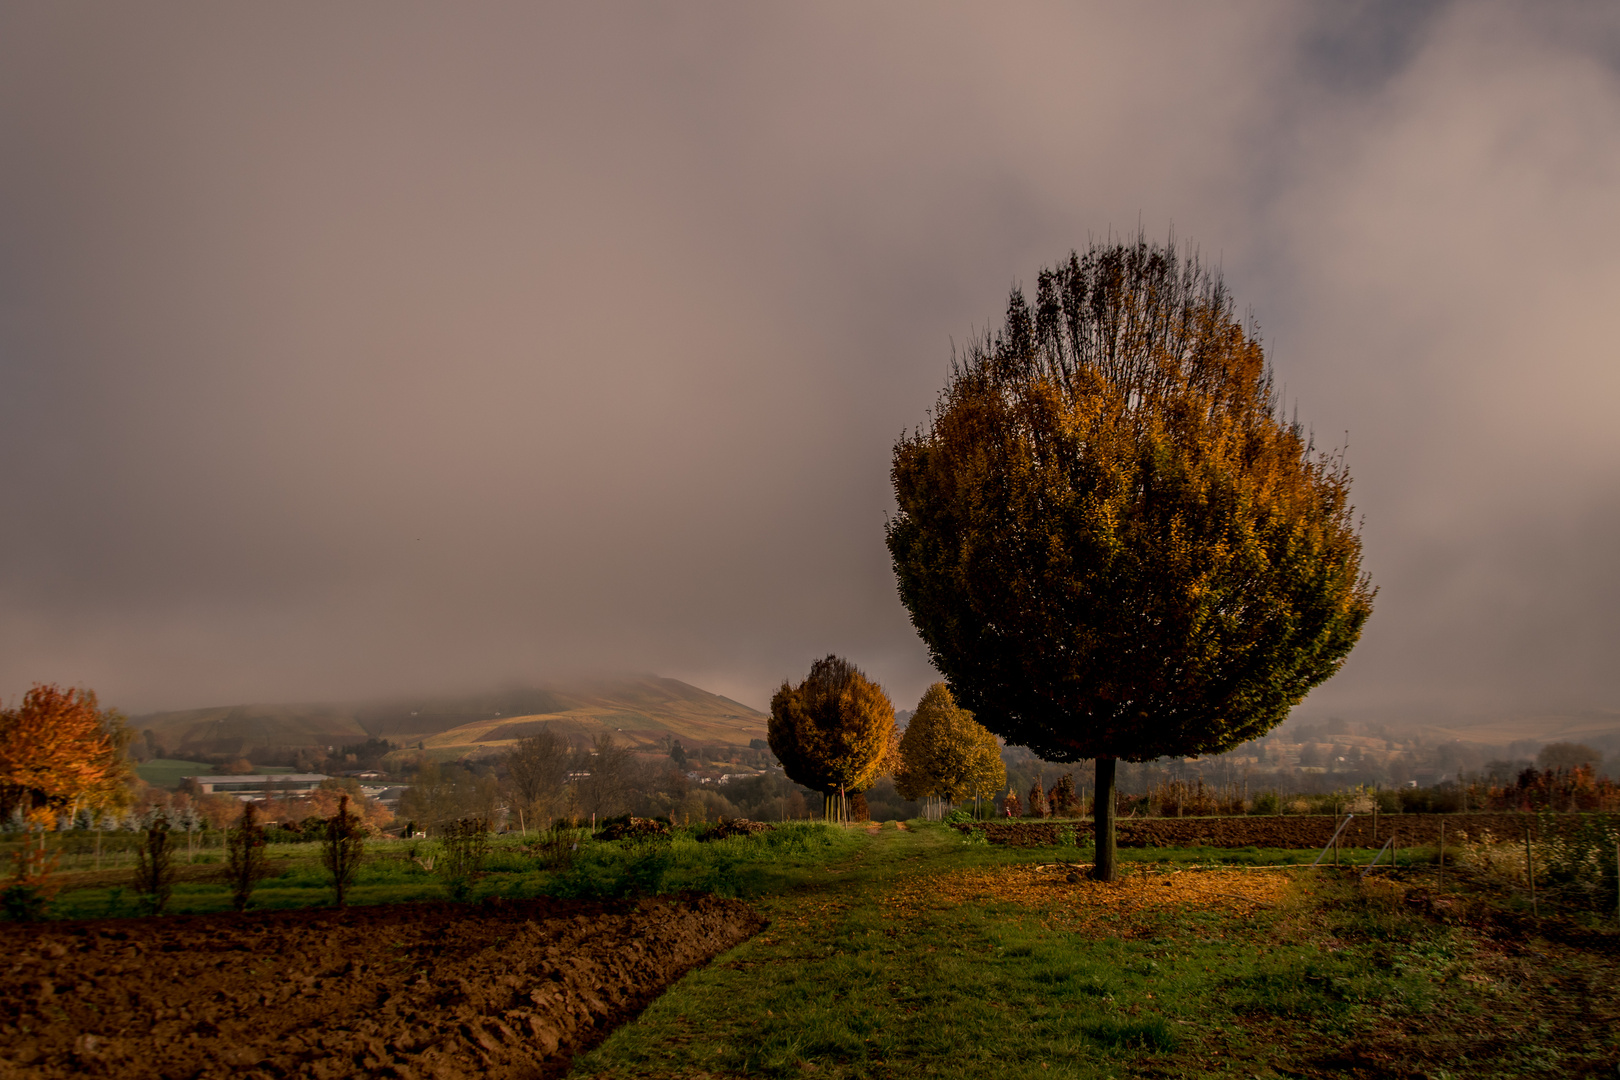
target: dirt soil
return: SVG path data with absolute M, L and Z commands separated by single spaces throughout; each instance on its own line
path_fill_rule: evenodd
M 1320 848 L 1328 844 L 1341 818 L 1329 815 L 1125 819 L 1117 821 L 1117 843 L 1124 847 L 1169 846 Z M 1395 836 L 1400 847 L 1438 843 L 1442 823 L 1449 843 L 1462 841 L 1464 834 L 1474 839 L 1487 830 L 1499 841 L 1523 838 L 1526 828 L 1538 832 L 1537 815 L 1513 813 L 1432 814 L 1358 815 L 1350 822 L 1340 840 L 1347 847 L 1377 847 Z M 1075 839 L 1090 839 L 1090 821 L 1060 822 L 1015 819 L 958 825 L 961 830 L 982 829 L 991 843 L 1013 846 L 1045 846 L 1057 844 L 1061 827 L 1073 827 Z
M 474 906 L 444 903 L 382 905 L 334 910 L 0 925 L 0 1079 L 90 1077 L 286 1077 L 511 1078 L 560 1076 L 572 1055 L 598 1041 L 683 974 L 760 931 L 765 921 L 744 903 L 711 896 L 617 902 L 500 901 Z

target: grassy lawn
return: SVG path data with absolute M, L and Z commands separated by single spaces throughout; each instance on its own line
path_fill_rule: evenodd
M 1119 887 L 1069 882 L 1062 862 L 1089 854 L 1075 849 L 1010 850 L 967 845 L 954 832 L 926 825 L 905 833 L 886 828 L 812 881 L 756 901 L 773 922 L 765 933 L 683 980 L 574 1067 L 573 1077 L 809 1076 L 828 1077 L 1420 1076 L 1451 1077 L 1570 1075 L 1620 1062 L 1620 1033 L 1613 1027 L 1616 965 L 1539 941 L 1540 959 L 1505 955 L 1498 945 L 1413 912 L 1400 885 L 1334 871 L 1222 869 L 1208 860 L 1218 854 L 1230 867 L 1259 862 L 1254 852 L 1208 852 L 1196 870 L 1187 851 L 1125 851 L 1127 877 Z M 1568 973 L 1580 969 L 1588 994 L 1570 994 Z
M 175 759 L 156 758 L 143 762 L 135 767 L 135 772 L 140 779 L 155 786 L 168 789 L 176 788 L 186 776 L 205 775 L 211 773 L 211 766 L 205 763 Z
M 210 775 L 213 767 L 201 762 L 159 758 L 146 761 L 136 766 L 135 771 L 140 778 L 150 784 L 167 789 L 176 789 L 185 777 Z M 258 767 L 257 772 L 266 775 L 290 773 L 295 770 L 287 767 Z
M 617 896 L 635 892 L 667 893 L 688 890 L 753 897 L 794 888 L 828 861 L 860 849 L 868 840 L 862 833 L 814 825 L 790 825 L 759 836 L 700 843 L 687 834 L 653 844 L 589 843 L 587 829 L 576 834 L 581 848 L 567 867 L 549 867 L 525 850 L 527 839 L 508 834 L 495 839 L 469 898 L 473 903 L 488 897 Z M 100 871 L 91 870 L 93 834 L 70 833 L 57 881 L 61 887 L 50 912 L 54 918 L 90 918 L 137 915 L 142 910 L 132 888 L 135 834 L 107 834 Z M 348 897 L 352 905 L 449 899 L 452 891 L 442 875 L 427 868 L 443 857 L 438 843 L 424 841 L 377 840 L 367 843 L 365 860 Z M 269 844 L 270 873 L 252 893 L 254 910 L 320 906 L 332 902 L 331 879 L 319 862 L 319 843 Z M 220 879 L 223 859 L 218 832 L 208 834 L 207 843 L 188 858 L 184 835 L 176 836 L 175 883 L 167 914 L 201 914 L 231 910 L 230 888 Z M 0 859 L 16 844 L 0 845 Z

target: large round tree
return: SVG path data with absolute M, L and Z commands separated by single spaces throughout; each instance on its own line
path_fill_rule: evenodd
M 1114 878 L 1113 792 L 1116 761 L 1219 753 L 1264 733 L 1342 664 L 1370 613 L 1374 592 L 1360 568 L 1361 550 L 1343 458 L 1318 453 L 1301 425 L 1284 417 L 1259 340 L 1242 325 L 1219 278 L 1173 249 L 1138 241 L 1097 246 L 1040 275 L 1034 308 L 1014 289 L 1003 326 L 959 355 L 930 423 L 895 445 L 892 477 L 899 508 L 886 533 L 902 599 L 957 700 L 990 730 L 1055 762 L 1096 759 L 1097 877 Z

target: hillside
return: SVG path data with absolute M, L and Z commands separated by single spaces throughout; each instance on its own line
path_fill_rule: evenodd
M 295 748 L 336 746 L 364 742 L 369 736 L 355 719 L 354 710 L 332 705 L 238 705 L 139 715 L 130 721 L 137 730 L 153 732 L 170 754 L 247 756 L 267 748 Z
M 550 682 L 477 694 L 341 704 L 279 705 L 241 705 L 150 714 L 132 719 L 136 729 L 153 731 L 170 753 L 245 756 L 268 751 L 353 744 L 375 737 L 403 744 L 423 743 L 443 756 L 490 752 L 534 732 L 547 722 L 575 742 L 587 742 L 595 735 L 608 732 L 637 745 L 653 747 L 667 737 L 695 745 L 745 745 L 765 735 L 765 715 L 738 703 L 674 679 L 648 675 Z
M 1613 744 L 1620 739 L 1620 710 L 1590 710 L 1577 713 L 1520 714 L 1503 717 L 1494 717 L 1469 723 L 1431 726 L 1428 731 L 1436 737 L 1466 742 L 1504 745 L 1522 741 L 1552 742 L 1569 741 L 1596 745 Z

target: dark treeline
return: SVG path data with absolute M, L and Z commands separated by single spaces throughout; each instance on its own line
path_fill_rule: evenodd
M 1620 735 L 1593 739 L 1586 743 L 1527 739 L 1499 745 L 1438 738 L 1386 725 L 1328 721 L 1291 723 L 1225 754 L 1196 759 L 1167 758 L 1119 765 L 1118 786 L 1123 812 L 1151 813 L 1172 812 L 1234 812 L 1240 802 L 1247 812 L 1329 812 L 1353 799 L 1372 797 L 1385 811 L 1430 812 L 1493 809 L 1599 809 L 1616 797 L 1611 777 L 1620 761 Z M 1038 780 L 1047 790 L 1063 774 L 1072 774 L 1079 793 L 1089 795 L 1089 763 L 1057 764 L 1043 761 L 1023 748 L 1005 747 L 1010 789 L 1025 803 Z

